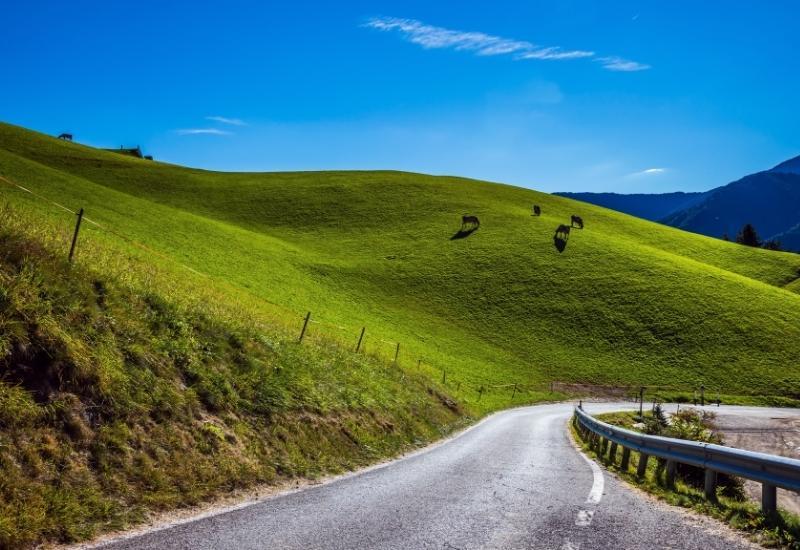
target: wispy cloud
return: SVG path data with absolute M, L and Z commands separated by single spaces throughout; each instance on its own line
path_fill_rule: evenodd
M 245 126 L 248 124 L 241 119 L 235 118 L 229 118 L 221 116 L 207 116 L 206 119 L 207 120 L 229 125 L 238 126 Z
M 564 51 L 557 47 L 546 47 L 519 54 L 517 59 L 530 59 L 553 60 L 562 60 L 583 58 L 595 56 L 594 52 L 579 50 L 572 50 Z
M 662 174 L 667 172 L 667 168 L 655 167 L 654 168 L 650 168 L 629 174 L 625 177 L 632 178 L 636 178 L 646 176 L 652 176 Z
M 232 135 L 232 132 L 227 131 L 216 128 L 192 128 L 188 129 L 179 129 L 174 132 L 180 135 Z
M 635 72 L 650 69 L 652 66 L 645 64 L 615 56 L 599 57 L 597 61 L 602 64 L 604 68 L 612 71 L 625 72 Z
M 472 51 L 479 55 L 486 56 L 514 54 L 517 59 L 570 59 L 594 56 L 593 52 L 577 50 L 564 50 L 559 47 L 541 47 L 530 42 L 505 38 L 480 32 L 470 32 L 454 30 L 428 25 L 418 20 L 383 17 L 369 19 L 364 26 L 384 31 L 397 31 L 403 34 L 406 39 L 427 49 L 449 48 L 457 50 Z
M 585 58 L 593 58 L 597 55 L 593 51 L 564 49 L 558 46 L 541 46 L 527 41 L 511 39 L 479 32 L 471 32 L 448 29 L 426 24 L 418 20 L 386 17 L 376 17 L 368 20 L 363 26 L 379 30 L 399 32 L 407 41 L 421 46 L 426 49 L 439 49 L 444 48 L 462 51 L 470 51 L 482 56 L 510 55 L 517 60 L 567 60 Z M 650 66 L 616 57 L 597 58 L 604 68 L 614 71 L 634 71 L 646 69 Z

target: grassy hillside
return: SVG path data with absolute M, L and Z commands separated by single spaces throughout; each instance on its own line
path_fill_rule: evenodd
M 137 519 L 147 508 L 165 508 L 206 498 L 233 486 L 350 468 L 445 434 L 465 418 L 510 405 L 556 397 L 546 391 L 547 381 L 665 386 L 688 392 L 704 383 L 710 392 L 792 399 L 800 395 L 800 294 L 800 256 L 748 248 L 680 231 L 576 201 L 509 186 L 465 179 L 394 172 L 215 173 L 138 159 L 58 140 L 0 123 L 0 175 L 35 194 L 0 181 L 0 351 L 0 433 L 0 462 L 12 475 L 0 487 L 0 544 L 49 538 L 72 540 Z M 75 216 L 48 201 L 87 211 L 73 267 L 64 263 Z M 563 253 L 554 249 L 553 231 L 573 213 L 583 216 L 587 228 L 574 230 Z M 482 227 L 465 238 L 453 239 L 464 213 L 479 215 Z M 306 342 L 296 344 L 305 313 L 313 312 Z M 362 327 L 367 327 L 361 354 L 352 353 Z M 541 218 L 529 215 L 534 202 L 543 208 Z
M 800 344 L 800 297 L 780 288 L 798 277 L 800 257 L 746 248 L 671 229 L 593 206 L 519 188 L 463 179 L 392 172 L 221 174 L 130 158 L 48 138 L 10 126 L 0 126 L 0 173 L 72 208 L 84 207 L 93 219 L 230 285 L 296 311 L 295 327 L 307 309 L 317 318 L 347 329 L 340 336 L 354 343 L 362 326 L 367 326 L 366 347 L 393 356 L 394 342 L 401 341 L 401 361 L 414 362 L 420 358 L 473 384 L 538 383 L 551 379 L 601 383 L 639 383 L 693 387 L 702 383 L 728 393 L 792 394 L 800 390 L 800 378 L 792 365 Z M 553 248 L 553 230 L 573 213 L 582 214 L 588 227 L 574 231 L 564 254 Z M 70 217 L 17 190 L 3 188 L 6 199 L 42 209 L 42 214 L 70 225 Z M 480 216 L 482 227 L 466 239 L 451 240 L 465 211 Z M 542 205 L 542 217 L 529 216 L 531 203 Z

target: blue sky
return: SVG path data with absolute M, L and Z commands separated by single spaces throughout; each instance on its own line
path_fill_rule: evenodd
M 800 154 L 800 32 L 800 4 L 794 1 L 682 2 L 495 1 L 490 2 L 239 2 L 34 2 L 7 2 L 2 9 L 3 30 L 0 41 L 0 119 L 49 133 L 72 132 L 78 141 L 99 146 L 137 145 L 164 161 L 220 170 L 398 169 L 481 178 L 545 190 L 652 192 L 708 189 Z

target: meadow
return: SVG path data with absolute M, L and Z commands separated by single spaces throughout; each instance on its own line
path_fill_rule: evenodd
M 393 358 L 396 342 L 401 342 L 401 361 L 426 364 L 474 386 L 497 384 L 545 385 L 548 380 L 697 388 L 701 383 L 723 393 L 795 395 L 800 380 L 793 368 L 800 316 L 800 296 L 790 291 L 800 272 L 800 256 L 756 250 L 672 229 L 590 205 L 516 187 L 458 178 L 392 172 L 214 173 L 127 157 L 53 139 L 7 125 L 0 127 L 0 169 L 4 176 L 75 210 L 82 206 L 93 220 L 170 258 L 210 276 L 209 284 L 234 288 L 253 296 L 253 306 L 274 316 L 281 307 L 294 313 L 288 323 L 299 330 L 305 312 L 334 326 L 328 330 L 354 345 L 363 326 L 366 348 Z M 71 229 L 72 217 L 20 191 L 3 186 L 5 200 L 23 203 Z M 586 230 L 573 229 L 567 249 L 561 254 L 553 247 L 552 232 L 574 212 L 584 217 Z M 464 213 L 478 215 L 482 226 L 467 238 L 452 240 Z M 86 225 L 84 239 L 104 239 L 90 225 Z M 542 206 L 542 217 L 530 216 L 532 203 Z M 153 262 L 168 262 L 154 254 Z

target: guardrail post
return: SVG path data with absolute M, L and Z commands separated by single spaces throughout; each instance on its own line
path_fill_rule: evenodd
M 630 449 L 626 447 L 623 447 L 621 462 L 620 468 L 624 471 L 627 471 L 629 467 L 630 455 Z
M 612 442 L 610 446 L 608 457 L 609 462 L 613 464 L 616 461 L 617 444 L 616 442 Z
M 649 457 L 646 453 L 640 453 L 637 468 L 637 474 L 636 474 L 639 479 L 644 478 L 645 474 L 646 474 L 647 464 Z
M 704 490 L 705 496 L 708 500 L 712 501 L 716 501 L 717 473 L 717 472 L 707 468 L 705 471 L 705 477 Z
M 774 485 L 766 483 L 762 483 L 762 501 L 761 505 L 762 513 L 766 516 L 774 516 L 777 511 L 777 493 L 776 488 Z
M 675 485 L 675 476 L 677 465 L 676 461 L 672 460 L 667 460 L 665 477 L 666 487 L 670 489 L 673 489 Z
M 606 453 L 609 441 L 605 437 L 601 437 L 600 448 L 600 452 L 601 458 Z

